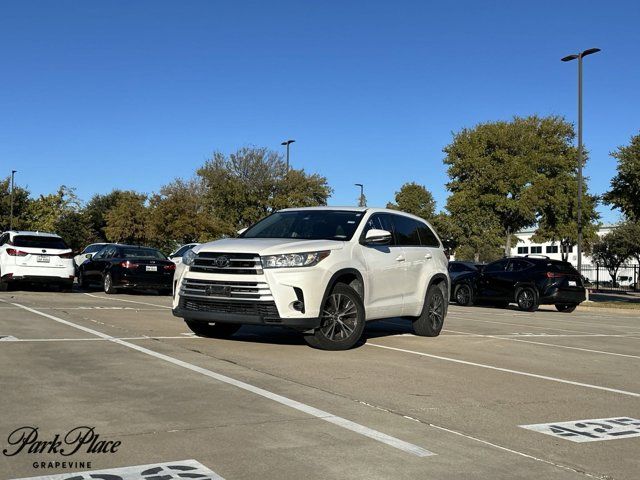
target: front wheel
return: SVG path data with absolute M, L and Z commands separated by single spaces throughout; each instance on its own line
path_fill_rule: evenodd
M 473 294 L 470 285 L 466 284 L 461 284 L 456 287 L 455 294 L 455 299 L 457 304 L 461 306 L 473 306 Z
M 88 289 L 89 287 L 89 283 L 86 278 L 84 272 L 81 270 L 79 270 L 77 279 L 79 287 L 83 289 Z
M 564 313 L 570 313 L 574 311 L 578 305 L 574 304 L 556 304 L 555 306 L 558 311 Z
M 442 330 L 446 313 L 445 294 L 445 289 L 444 284 L 430 285 L 426 294 L 425 303 L 421 315 L 413 321 L 413 328 L 416 335 L 432 337 L 438 336 Z
M 526 287 L 521 289 L 518 293 L 516 297 L 516 301 L 520 310 L 525 311 L 532 312 L 538 309 L 537 293 L 530 287 Z
M 365 322 L 365 312 L 361 297 L 354 289 L 345 284 L 338 283 L 325 300 L 321 310 L 321 325 L 311 334 L 305 335 L 305 341 L 312 347 L 325 350 L 346 350 L 354 346 L 360 339 L 364 330 Z
M 204 321 L 185 320 L 185 322 L 190 329 L 198 336 L 210 338 L 229 338 L 238 331 L 242 326 L 238 324 L 222 323 L 211 323 Z

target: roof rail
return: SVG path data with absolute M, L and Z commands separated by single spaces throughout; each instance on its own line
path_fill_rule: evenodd
M 536 257 L 548 259 L 550 260 L 550 257 L 546 256 L 547 255 L 537 254 L 526 254 L 525 257 Z

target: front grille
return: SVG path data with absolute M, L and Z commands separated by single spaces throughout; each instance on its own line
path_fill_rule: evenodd
M 234 301 L 224 301 L 186 298 L 182 298 L 180 303 L 182 308 L 188 311 L 201 312 L 222 313 L 258 316 L 262 317 L 266 320 L 275 321 L 279 319 L 279 314 L 275 302 L 256 302 Z
M 267 283 L 263 282 L 225 281 L 196 279 L 192 278 L 185 278 L 181 286 L 180 293 L 181 296 L 202 298 L 224 298 L 244 300 L 258 300 L 262 301 L 273 300 L 271 292 Z
M 224 253 L 202 252 L 195 257 L 193 264 L 190 268 L 190 271 L 195 272 L 226 274 L 234 274 L 259 275 L 263 273 L 261 261 L 259 255 L 247 253 L 234 253 L 228 254 Z M 220 263 L 220 259 L 228 258 L 228 262 Z

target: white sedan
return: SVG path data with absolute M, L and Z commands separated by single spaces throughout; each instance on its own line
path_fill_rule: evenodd
M 95 243 L 89 245 L 79 254 L 74 257 L 74 262 L 77 268 L 78 267 L 91 258 L 96 253 L 104 247 L 110 243 Z
M 181 264 L 183 255 L 188 251 L 197 246 L 201 243 L 190 243 L 181 246 L 175 251 L 168 256 L 170 260 L 171 260 L 177 265 Z

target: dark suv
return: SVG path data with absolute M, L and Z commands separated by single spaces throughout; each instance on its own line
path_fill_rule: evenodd
M 517 257 L 504 258 L 489 264 L 475 272 L 471 272 L 460 275 L 452 283 L 453 299 L 462 306 L 471 305 L 475 302 L 482 302 L 504 307 L 515 301 L 521 310 L 535 311 L 540 304 L 554 304 L 559 312 L 572 312 L 578 304 L 585 300 L 585 289 L 580 275 L 570 263 L 554 260 L 540 256 Z

